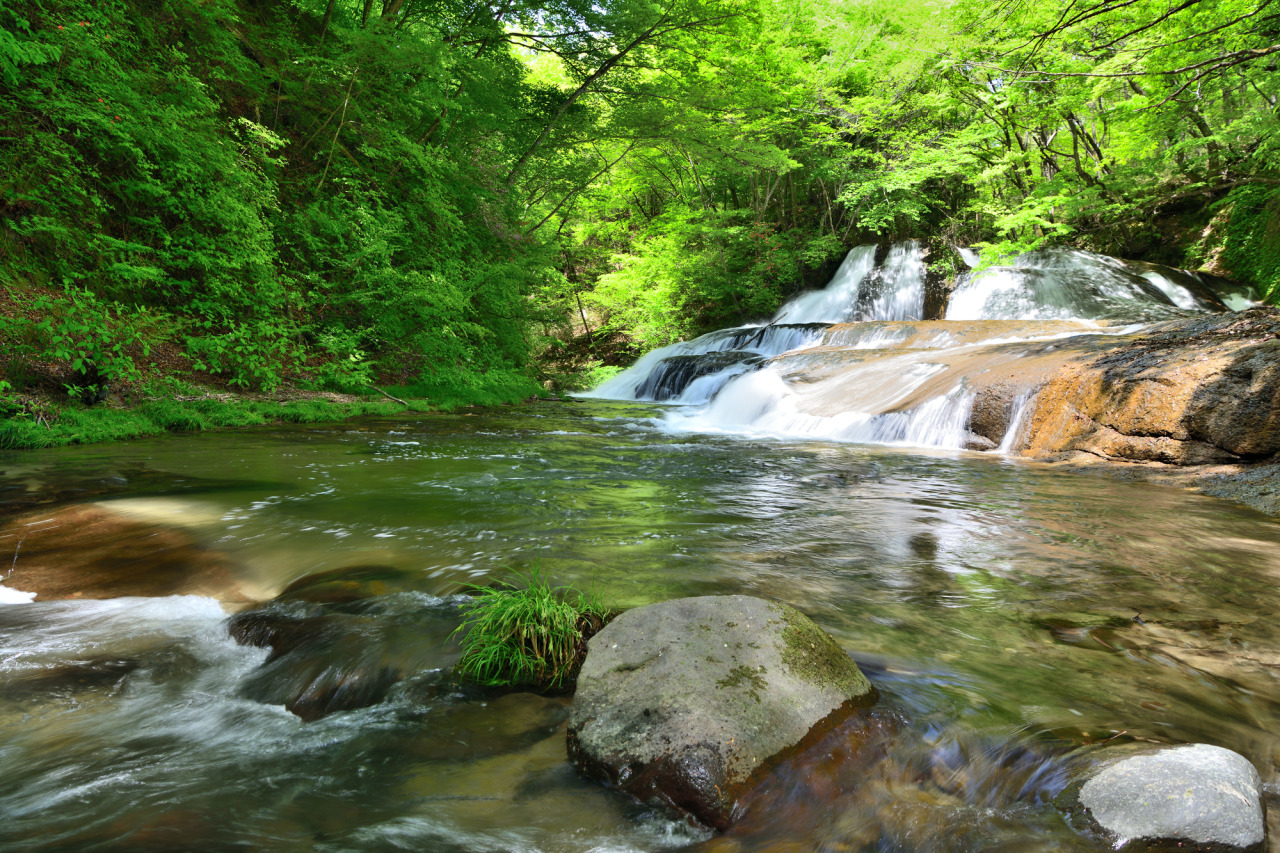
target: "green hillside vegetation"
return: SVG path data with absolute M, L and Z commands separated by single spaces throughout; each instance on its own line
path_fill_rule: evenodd
M 111 391 L 111 406 L 174 398 L 173 387 L 261 392 L 334 391 L 383 400 L 369 385 L 425 401 L 505 400 L 597 379 L 628 353 L 769 313 L 799 288 L 821 284 L 850 245 L 906 237 L 990 247 L 998 255 L 1054 242 L 1218 272 L 1280 290 L 1280 7 L 1268 0 L 977 3 L 693 0 L 526 3 L 519 0 L 180 0 L 81 2 L 0 0 L 0 356 L 7 410 L 16 419 L 94 404 Z

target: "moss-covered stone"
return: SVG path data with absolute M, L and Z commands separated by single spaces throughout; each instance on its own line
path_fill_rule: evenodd
M 783 664 L 797 677 L 824 688 L 844 688 L 848 686 L 865 686 L 866 690 L 856 690 L 859 694 L 869 691 L 872 687 L 853 661 L 831 636 L 794 608 L 784 604 L 774 603 L 772 608 L 780 614 L 783 625 L 781 633 L 782 645 L 780 651 Z
M 715 828 L 727 827 L 737 802 L 761 767 L 802 741 L 819 722 L 833 720 L 875 700 L 875 690 L 836 642 L 794 608 L 747 596 L 709 596 L 674 600 L 624 613 L 591 640 L 579 680 L 568 732 L 569 755 L 586 773 L 618 786 L 642 800 L 657 802 Z

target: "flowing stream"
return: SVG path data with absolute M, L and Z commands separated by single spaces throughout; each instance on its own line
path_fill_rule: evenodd
M 841 412 L 730 431 L 697 424 L 736 383 L 774 375 L 786 395 L 796 387 L 777 367 L 735 364 L 720 393 L 683 406 L 599 399 L 306 427 L 257 428 L 53 451 L 0 454 L 0 592 L 0 741 L 0 850 L 609 851 L 1107 850 L 1107 844 L 1076 832 L 1051 804 L 1074 767 L 1100 746 L 1137 740 L 1214 743 L 1242 752 L 1272 785 L 1280 755 L 1280 525 L 1256 511 L 1183 491 L 1064 472 L 1000 454 L 911 446 L 914 411 L 879 444 L 809 438 Z M 716 838 L 580 777 L 564 758 L 567 697 L 488 693 L 451 682 L 460 591 L 536 567 L 554 582 L 595 590 L 622 608 L 690 594 L 747 593 L 787 601 L 813 617 L 861 664 L 883 694 L 875 714 L 838 729 L 772 771 L 736 829 Z M 907 365 L 944 331 L 893 318 L 829 328 L 807 314 L 764 330 L 720 332 L 705 352 L 815 356 L 812 335 L 843 335 L 839 364 L 884 372 L 883 358 L 855 359 L 892 339 L 894 365 Z M 299 629 L 284 654 L 235 642 L 229 630 L 254 601 Z M 26 600 L 21 579 L 91 561 L 65 600 Z M 843 424 L 845 439 L 892 424 L 870 405 Z M 956 320 L 948 343 L 995 336 L 989 319 Z M 1051 342 L 1072 319 L 1010 319 Z M 130 596 L 100 598 L 99 569 Z M 865 302 L 890 313 L 906 310 L 882 292 Z M 1167 313 L 1191 310 L 1150 298 Z

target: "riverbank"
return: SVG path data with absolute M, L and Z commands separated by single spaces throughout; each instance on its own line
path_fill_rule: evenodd
M 138 393 L 113 397 L 92 407 L 73 400 L 59 401 L 48 395 L 11 398 L 0 426 L 0 449 L 35 449 L 126 440 L 173 433 L 280 423 L 323 423 L 373 415 L 381 416 L 412 412 L 445 412 L 470 406 L 505 405 L 545 393 L 534 381 L 504 376 L 504 381 L 476 387 L 424 393 L 422 388 L 394 388 L 384 391 L 372 388 L 362 395 L 280 388 L 271 394 L 212 389 L 186 389 L 189 393 L 160 396 Z

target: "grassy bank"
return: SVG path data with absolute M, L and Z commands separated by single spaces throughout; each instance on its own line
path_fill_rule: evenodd
M 545 392 L 531 380 L 507 376 L 504 381 L 469 388 L 393 387 L 386 391 L 404 402 L 393 401 L 370 390 L 370 397 L 302 392 L 274 395 L 272 400 L 258 395 L 211 392 L 204 396 L 143 397 L 127 400 L 117 399 L 91 406 L 72 401 L 61 403 L 46 399 L 8 399 L 8 412 L 0 421 L 0 449 L 34 449 L 105 442 L 211 429 L 279 423 L 313 423 L 332 422 L 363 416 L 448 411 L 471 405 L 500 405 L 519 401 Z

